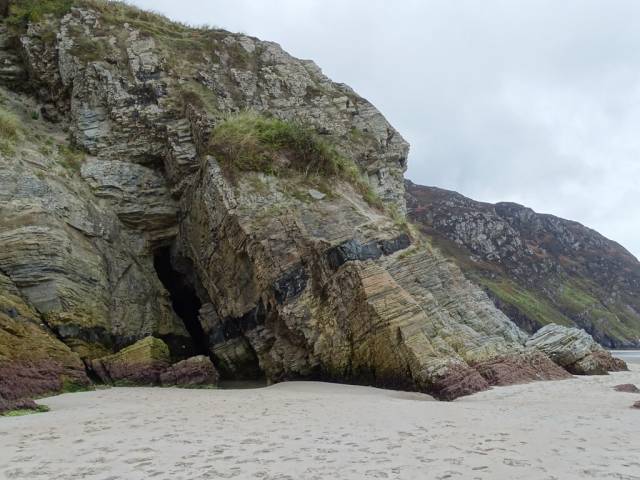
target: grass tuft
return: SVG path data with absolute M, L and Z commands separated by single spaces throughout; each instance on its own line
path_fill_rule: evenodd
M 66 169 L 72 172 L 79 172 L 82 164 L 85 158 L 85 153 L 70 146 L 64 145 L 58 145 L 59 163 Z
M 329 176 L 335 176 L 346 172 L 346 163 L 334 148 L 322 140 L 309 128 L 296 123 L 259 115 L 251 111 L 229 116 L 214 128 L 210 143 L 211 151 L 227 163 L 240 170 L 259 171 L 275 174 L 282 173 L 287 169 L 292 168 L 307 175 L 322 174 Z
M 226 169 L 234 171 L 258 171 L 277 176 L 297 172 L 308 178 L 337 178 L 351 183 L 369 204 L 381 209 L 383 204 L 369 185 L 354 162 L 338 152 L 336 148 L 318 135 L 312 128 L 298 123 L 260 115 L 254 112 L 244 112 L 229 116 L 215 127 L 212 133 L 209 145 L 210 153 L 215 156 Z
M 0 138 L 15 141 L 17 140 L 20 134 L 20 123 L 17 117 L 13 114 L 3 109 L 0 109 Z
M 104 60 L 108 55 L 109 51 L 108 47 L 102 39 L 98 38 L 88 38 L 81 32 L 75 32 L 74 37 L 74 42 L 71 51 L 72 54 L 86 62 L 94 62 Z
M 21 124 L 18 118 L 13 114 L 1 108 L 0 109 L 0 153 L 6 156 L 10 156 L 14 154 L 15 150 L 15 146 L 22 134 Z
M 6 22 L 15 27 L 23 27 L 32 22 L 39 22 L 43 20 L 45 16 L 50 15 L 60 18 L 70 11 L 73 4 L 73 0 L 16 0 L 11 3 L 9 10 L 9 15 Z

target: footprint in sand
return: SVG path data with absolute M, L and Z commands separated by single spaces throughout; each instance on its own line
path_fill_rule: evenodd
M 389 475 L 383 471 L 375 470 L 369 470 L 365 472 L 365 476 L 368 478 L 389 478 Z
M 527 461 L 508 458 L 504 458 L 503 460 L 503 464 L 513 467 L 524 467 L 531 466 L 531 464 Z
M 436 480 L 444 480 L 452 478 L 455 476 L 459 476 L 463 475 L 459 472 L 455 471 L 448 471 L 441 475 L 436 477 L 435 476 Z
M 140 464 L 140 463 L 153 461 L 153 457 L 133 457 L 135 458 L 125 459 L 124 462 L 128 464 Z

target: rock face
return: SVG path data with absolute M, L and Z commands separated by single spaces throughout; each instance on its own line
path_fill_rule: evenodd
M 551 324 L 542 328 L 528 339 L 526 343 L 527 347 L 538 350 L 546 354 L 555 362 L 575 374 L 605 374 L 609 371 L 627 370 L 624 362 L 611 356 L 611 354 L 602 348 L 589 334 L 582 330 Z
M 136 385 L 158 385 L 162 373 L 170 367 L 170 356 L 168 346 L 161 340 L 150 336 L 123 349 L 115 354 L 93 360 L 91 365 L 92 369 L 104 383 L 113 384 L 117 386 Z
M 435 249 L 404 222 L 404 183 L 408 145 L 371 104 L 344 85 L 330 81 L 314 63 L 291 57 L 275 44 L 215 29 L 190 29 L 119 3 L 77 0 L 68 8 L 51 8 L 50 14 L 9 31 L 17 64 L 28 76 L 25 95 L 2 87 L 4 115 L 20 125 L 11 141 L 0 148 L 0 269 L 50 330 L 104 380 L 118 384 L 199 383 L 213 381 L 215 371 L 228 378 L 266 377 L 270 382 L 299 378 L 324 379 L 425 391 L 447 400 L 500 384 L 561 377 L 565 374 L 544 354 L 525 347 L 527 337 L 457 265 Z M 308 169 L 290 169 L 278 176 L 268 169 L 234 170 L 209 148 L 212 129 L 245 108 L 307 128 L 351 167 L 349 176 L 309 175 Z M 282 149 L 277 160 L 285 164 L 301 152 Z M 23 348 L 29 348 L 31 339 L 23 338 Z M 213 372 L 206 357 L 216 364 Z
M 218 373 L 208 357 L 202 355 L 189 358 L 171 365 L 171 359 L 168 345 L 160 339 L 150 336 L 135 343 L 112 355 L 91 361 L 91 369 L 100 379 L 104 383 L 119 386 L 142 385 L 152 386 L 156 385 L 189 387 L 190 386 L 215 386 L 219 378 Z
M 18 290 L 8 277 L 0 273 L 0 411 L 24 407 L 20 400 L 25 398 L 88 387 L 89 381 L 85 373 L 84 366 L 79 357 L 64 344 L 57 339 L 44 327 L 38 314 L 21 296 Z
M 501 358 L 500 357 L 474 365 L 480 374 L 485 378 L 490 385 L 497 385 L 502 386 L 523 383 L 533 380 L 559 380 L 572 377 L 568 371 L 562 368 L 551 360 L 545 353 L 532 349 L 524 354 L 516 357 L 508 356 Z
M 456 262 L 470 278 L 483 286 L 498 307 L 523 329 L 531 333 L 548 323 L 579 327 L 590 333 L 599 343 L 609 348 L 638 348 L 640 341 L 640 262 L 618 244 L 579 224 L 549 215 L 538 214 L 528 208 L 512 203 L 488 204 L 474 201 L 455 192 L 432 187 L 418 186 L 406 180 L 406 195 L 409 215 L 441 250 Z
M 160 381 L 163 386 L 196 387 L 206 387 L 218 385 L 219 375 L 210 359 L 204 355 L 200 355 L 183 360 L 171 366 L 160 375 Z

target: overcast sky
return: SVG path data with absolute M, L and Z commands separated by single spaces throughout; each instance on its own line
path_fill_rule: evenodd
M 133 0 L 134 4 L 192 24 L 208 24 L 278 42 L 294 56 L 313 59 L 332 80 L 346 83 L 377 106 L 412 145 L 407 176 L 416 183 L 452 189 L 483 202 L 515 201 L 538 211 L 576 220 L 617 241 L 640 258 L 640 1 L 634 0 L 271 0 Z

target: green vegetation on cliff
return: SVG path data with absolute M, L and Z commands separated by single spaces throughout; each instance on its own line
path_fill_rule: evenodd
M 640 302 L 637 295 L 640 284 L 640 263 L 621 247 L 582 225 L 547 215 L 543 215 L 516 204 L 490 204 L 474 201 L 456 193 L 432 187 L 424 187 L 407 182 L 407 199 L 410 216 L 432 240 L 439 249 L 458 264 L 469 277 L 482 286 L 504 312 L 524 329 L 532 332 L 549 323 L 580 327 L 590 333 L 604 346 L 616 348 L 632 348 L 640 342 Z
M 21 130 L 19 119 L 13 114 L 0 107 L 0 154 L 8 155 L 12 153 L 16 142 L 20 138 Z
M 212 133 L 209 145 L 210 151 L 230 171 L 257 171 L 279 176 L 294 172 L 298 172 L 309 178 L 336 178 L 351 183 L 369 204 L 376 206 L 382 206 L 380 201 L 363 178 L 356 164 L 338 152 L 336 148 L 325 140 L 311 128 L 298 123 L 265 116 L 252 112 L 245 112 L 229 116 L 215 127 Z
M 523 326 L 533 329 L 551 323 L 568 326 L 578 326 L 595 335 L 600 342 L 608 346 L 615 346 L 622 342 L 637 339 L 640 335 L 635 311 L 628 306 L 634 300 L 627 298 L 620 298 L 614 301 L 603 288 L 587 278 L 559 276 L 537 284 L 525 284 L 509 277 L 506 273 L 494 274 L 487 276 L 486 272 L 464 268 L 464 264 L 460 264 L 472 278 L 486 289 L 489 294 L 501 302 L 501 306 L 509 316 L 513 315 L 526 322 Z
M 623 303 L 629 299 L 612 302 L 601 301 L 608 296 L 604 289 L 586 278 L 575 278 L 560 276 L 538 284 L 524 283 L 508 276 L 506 272 L 487 271 L 472 262 L 462 260 L 458 257 L 454 257 L 467 275 L 484 288 L 498 303 L 501 309 L 524 328 L 528 330 L 535 330 L 540 327 L 552 323 L 567 326 L 578 326 L 595 335 L 601 343 L 614 345 L 622 339 L 637 339 L 639 332 L 634 312 Z M 442 249 L 442 239 L 439 244 Z
M 53 15 L 59 17 L 69 12 L 74 3 L 73 0 L 21 0 L 17 1 L 12 1 L 9 8 L 9 15 L 8 20 L 9 24 L 16 26 L 21 25 L 26 25 L 30 22 L 36 22 L 40 21 L 47 15 Z
M 259 171 L 276 175 L 284 173 L 285 169 L 292 168 L 307 175 L 318 174 L 328 176 L 350 176 L 352 166 L 331 145 L 324 141 L 311 129 L 300 124 L 260 115 L 250 111 L 230 116 L 214 128 L 210 143 L 212 153 L 217 154 L 225 162 L 240 170 Z
M 521 315 L 531 319 L 535 319 L 539 325 L 545 325 L 551 323 L 568 326 L 572 326 L 573 322 L 557 310 L 557 306 L 553 305 L 549 300 L 538 294 L 533 290 L 522 287 L 515 282 L 507 278 L 489 278 L 479 275 L 472 277 L 489 292 L 494 297 L 505 305 L 509 305 L 513 308 Z

